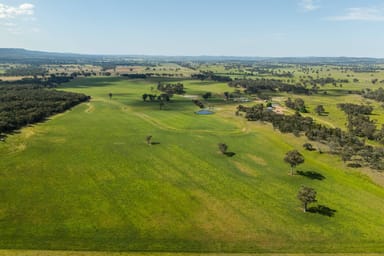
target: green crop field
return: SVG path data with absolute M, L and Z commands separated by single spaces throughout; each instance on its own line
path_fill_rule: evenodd
M 347 168 L 337 156 L 302 150 L 302 144 L 307 141 L 304 136 L 296 137 L 290 134 L 282 134 L 266 123 L 248 122 L 242 117 L 234 114 L 237 104 L 224 102 L 222 95 L 224 91 L 232 91 L 226 84 L 206 81 L 182 81 L 186 89 L 186 96 L 176 96 L 160 111 L 158 103 L 142 102 L 142 93 L 151 93 L 151 87 L 156 87 L 157 80 L 132 80 L 99 77 L 77 79 L 64 85 L 59 89 L 84 93 L 92 96 L 92 100 L 44 122 L 21 130 L 0 143 L 0 248 L 25 250 L 34 249 L 29 255 L 50 255 L 37 250 L 74 250 L 101 251 L 92 255 L 106 255 L 102 251 L 175 252 L 294 253 L 379 253 L 384 251 L 384 191 L 382 181 L 367 177 L 370 171 Z M 324 104 L 329 116 L 317 117 L 313 112 L 308 114 L 331 126 L 343 126 L 345 122 L 344 114 L 335 107 L 341 101 L 363 101 L 358 95 L 332 96 L 332 88 L 321 88 L 330 92 L 329 98 L 322 95 L 303 97 L 311 110 L 319 103 Z M 316 205 L 326 206 L 330 214 L 304 213 L 296 196 L 301 184 L 315 188 L 318 194 Z M 283 160 L 285 152 L 296 148 L 305 156 L 305 163 L 297 167 L 300 171 L 318 173 L 323 179 L 313 179 L 298 175 L 291 176 L 289 167 Z M 207 102 L 215 111 L 214 115 L 200 116 L 193 113 L 199 109 L 191 102 L 191 97 L 202 94 L 207 91 L 212 92 L 214 97 Z M 234 156 L 228 157 L 220 153 L 217 145 L 221 142 L 226 143 Z M 1 255 L 21 255 L 19 251 L 5 251 Z M 146 145 L 145 137 L 153 135 L 152 145 Z M 384 113 L 376 102 L 378 116 Z M 290 96 L 282 93 L 280 100 Z M 114 96 L 109 100 L 108 93 Z M 56 255 L 68 255 L 63 252 Z M 379 122 L 384 123 L 381 116 Z

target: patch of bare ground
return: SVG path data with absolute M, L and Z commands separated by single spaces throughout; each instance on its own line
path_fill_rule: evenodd
M 356 173 L 361 174 L 359 175 L 364 175 L 368 178 L 374 183 L 382 187 L 384 187 L 384 172 L 376 171 L 378 170 L 373 170 L 369 168 L 361 168 L 357 170 L 356 169 Z

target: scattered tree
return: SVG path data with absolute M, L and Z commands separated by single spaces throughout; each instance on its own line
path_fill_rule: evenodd
M 302 154 L 296 150 L 291 150 L 293 151 L 288 151 L 285 156 L 284 161 L 290 164 L 291 168 L 291 174 L 292 176 L 294 172 L 294 168 L 298 165 L 303 163 L 304 162 L 304 158 Z
M 197 100 L 192 100 L 193 103 L 197 106 L 201 108 L 201 109 L 204 108 L 204 105 L 201 101 Z
M 111 92 L 108 94 L 110 100 L 111 98 L 112 100 L 112 93 Z
M 316 149 L 314 149 L 312 144 L 310 143 L 304 143 L 303 146 L 306 150 L 310 151 L 314 151 Z
M 299 191 L 297 195 L 297 197 L 302 203 L 303 207 L 303 211 L 306 213 L 308 204 L 318 201 L 316 200 L 316 196 L 317 192 L 312 188 L 304 186 L 302 186 Z
M 218 146 L 221 153 L 224 154 L 227 152 L 228 146 L 224 143 L 219 143 Z
M 323 114 L 325 111 L 324 106 L 322 105 L 317 105 L 315 109 L 315 112 L 319 115 Z
M 224 96 L 226 101 L 230 100 L 229 99 L 229 95 L 230 96 L 229 92 L 224 92 Z
M 149 145 L 153 144 L 151 143 L 152 139 L 152 136 L 150 135 L 146 137 L 146 143 Z
M 207 99 L 212 97 L 212 93 L 210 92 L 206 92 L 206 93 L 202 95 L 202 96 L 204 100 L 209 100 Z

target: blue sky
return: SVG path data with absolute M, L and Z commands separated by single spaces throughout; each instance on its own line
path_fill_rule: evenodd
M 98 54 L 194 55 L 259 56 L 329 56 L 384 57 L 384 1 L 374 0 L 22 0 L 0 0 L 0 47 L 23 48 L 36 50 Z

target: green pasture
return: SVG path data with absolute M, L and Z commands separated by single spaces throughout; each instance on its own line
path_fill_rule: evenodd
M 236 104 L 225 103 L 222 98 L 223 92 L 233 90 L 224 83 L 184 81 L 187 96 L 200 95 L 210 90 L 215 96 L 205 104 L 214 106 L 215 115 L 199 116 L 193 113 L 198 110 L 189 97 L 176 96 L 160 111 L 158 103 L 142 102 L 142 93 L 151 93 L 151 86 L 156 88 L 157 80 L 131 80 L 99 77 L 78 79 L 65 85 L 60 89 L 84 93 L 92 96 L 92 100 L 42 123 L 24 129 L 0 143 L 0 248 L 11 249 L 101 251 L 91 255 L 106 255 L 102 251 L 171 252 L 282 253 L 363 253 L 379 253 L 384 251 L 384 188 L 356 170 L 346 168 L 337 157 L 302 150 L 302 145 L 307 140 L 274 131 L 269 124 L 246 122 L 243 118 L 234 115 Z M 303 213 L 296 195 L 301 185 L 313 186 L 318 192 L 318 203 L 329 210 L 324 213 Z M 283 160 L 285 153 L 294 148 L 299 149 L 305 157 L 305 163 L 297 168 L 305 173 L 316 173 L 321 179 L 289 174 L 289 167 Z M 216 145 L 221 142 L 226 143 L 233 157 L 222 155 Z M 18 251 L 0 251 L 0 255 L 18 255 Z M 145 137 L 152 134 L 153 145 L 146 145 Z M 331 116 L 323 119 L 333 123 Z M 108 93 L 114 96 L 109 100 Z
M 287 253 L 170 253 L 148 252 L 106 252 L 84 251 L 56 251 L 26 250 L 0 250 L 0 256 L 336 256 L 356 256 L 356 254 L 350 253 L 326 254 L 328 253 L 293 253 L 295 254 Z M 383 254 L 367 253 L 358 255 L 371 256 L 378 256 Z
M 336 256 L 356 256 L 356 254 L 350 253 L 326 254 L 328 253 L 293 253 L 295 254 L 287 253 L 170 253 L 148 252 L 106 252 L 84 251 L 52 251 L 30 250 L 0 250 L 0 256 Z M 383 254 L 367 253 L 358 255 L 371 256 L 378 256 Z

